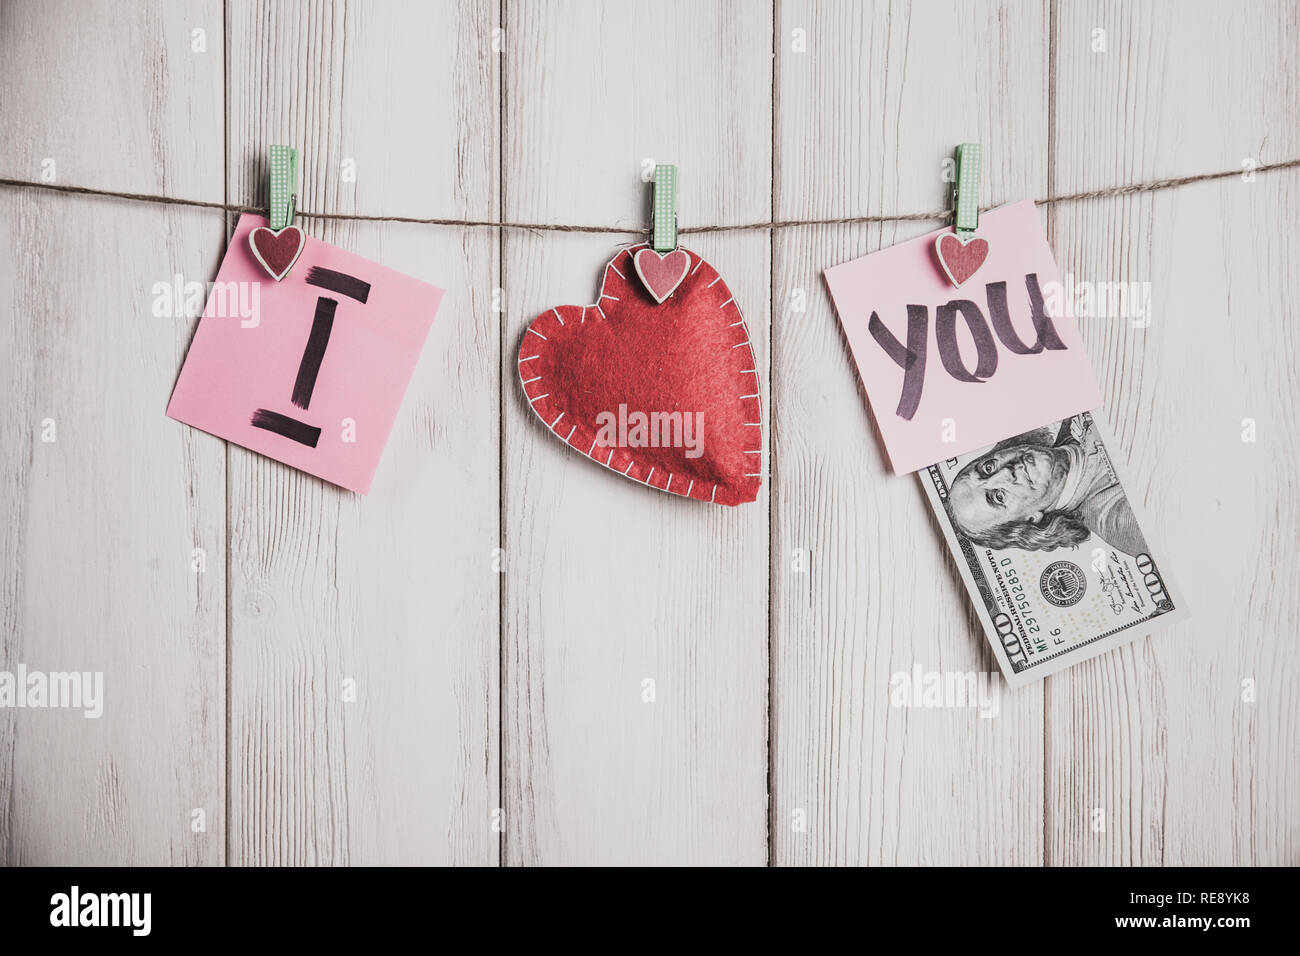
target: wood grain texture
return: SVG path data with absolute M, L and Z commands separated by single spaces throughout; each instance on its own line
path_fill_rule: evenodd
M 920 222 L 683 237 L 725 275 L 747 317 L 768 402 L 764 487 L 757 503 L 727 510 L 637 487 L 564 448 L 528 411 L 514 372 L 524 326 L 551 305 L 589 302 L 620 237 L 303 220 L 310 233 L 447 289 L 369 496 L 359 497 L 163 417 L 197 319 L 153 314 L 158 283 L 212 279 L 232 223 L 219 213 L 0 189 L 0 385 L 12 408 L 0 423 L 0 669 L 104 671 L 103 718 L 58 710 L 0 710 L 0 861 L 9 864 L 586 864 L 1271 864 L 1300 862 L 1300 723 L 1296 328 L 1299 174 L 1289 172 L 1052 208 L 1042 216 L 1063 272 L 1082 280 L 1150 283 L 1150 324 L 1114 317 L 1080 322 L 1128 469 L 1193 611 L 1190 622 L 1014 693 L 1006 690 L 918 484 L 888 472 L 821 270 L 932 229 Z M 9 0 L 0 7 L 0 176 L 240 203 L 266 203 L 266 146 L 299 146 L 305 210 L 640 227 L 648 218 L 645 162 L 678 164 L 681 226 L 913 212 L 943 205 L 942 163 L 961 140 L 984 143 L 983 195 L 995 203 L 1300 156 L 1300 13 L 1285 0 L 1222 8 L 1209 0 L 973 2 L 483 0 L 360 4 L 336 0 L 196 0 L 128 3 Z M 891 707 L 890 679 L 912 669 L 993 672 L 999 714 Z
M 52 159 L 55 181 L 89 187 L 164 194 L 204 200 L 221 200 L 223 32 L 222 5 L 218 0 L 189 0 L 182 5 L 155 0 L 126 4 L 104 0 L 11 0 L 0 10 L 5 56 L 0 59 L 0 75 L 4 76 L 5 107 L 0 112 L 0 176 L 40 180 Z
M 775 864 L 1038 863 L 1042 857 L 1042 691 L 1007 692 L 917 480 L 893 475 L 882 454 L 846 342 L 820 274 L 825 268 L 934 229 L 934 223 L 791 229 L 776 236 L 773 340 L 774 420 L 772 844 Z M 880 5 L 781 2 L 778 9 L 776 194 L 779 219 L 905 213 L 943 207 L 947 198 L 942 165 L 960 140 L 985 144 L 984 193 L 993 202 L 1042 194 L 1046 184 L 1047 82 L 1044 6 L 934 2 Z M 997 717 L 981 718 L 975 709 L 905 709 L 891 706 L 891 677 L 921 671 L 991 672 L 1000 698 Z
M 1080 280 L 1148 283 L 1151 307 L 1149 326 L 1123 315 L 1080 322 L 1114 428 L 1150 517 L 1192 611 L 1189 622 L 1051 678 L 1047 695 L 1047 861 L 1056 864 L 1271 864 L 1300 862 L 1300 796 L 1295 765 L 1300 694 L 1294 652 L 1300 617 L 1295 581 L 1298 514 L 1296 331 L 1291 316 L 1300 291 L 1294 209 L 1300 194 L 1300 176 L 1290 172 L 1246 182 L 1235 179 L 1126 200 L 1063 206 L 1053 212 L 1052 237 L 1062 270 Z M 1056 12 L 1056 117 L 1053 189 L 1059 193 L 1300 155 L 1299 112 L 1300 18 L 1293 3 L 1266 3 L 1244 10 L 1200 3 L 1062 3 Z M 1256 441 L 1243 441 L 1247 418 L 1255 422 Z M 1103 811 L 1106 830 L 1094 832 L 1092 813 Z M 1256 701 L 1244 700 L 1247 679 L 1257 683 Z M 1105 30 L 1105 52 L 1095 49 L 1096 30 Z
M 496 245 L 491 232 L 393 225 L 307 222 L 313 235 L 447 289 L 368 496 L 359 496 L 230 445 L 231 580 L 230 695 L 231 863 L 248 864 L 496 863 L 499 838 L 492 821 L 498 799 L 498 587 L 492 556 L 499 540 L 498 330 L 490 307 L 497 274 Z M 447 3 L 364 5 L 231 3 L 230 123 L 230 195 L 265 202 L 265 155 L 270 143 L 294 143 L 301 151 L 303 209 L 482 217 L 495 209 L 497 65 L 489 49 L 496 5 Z M 344 698 L 344 681 L 355 681 L 356 701 Z M 355 182 L 345 174 L 347 160 L 355 161 Z
M 1 534 L 0 670 L 103 672 L 103 716 L 88 720 L 78 710 L 0 710 L 0 858 L 7 864 L 220 864 L 224 857 L 224 457 L 219 447 L 163 416 L 168 397 L 195 323 L 195 314 L 155 314 L 156 284 L 207 279 L 216 267 L 224 235 L 219 217 L 191 211 L 7 191 L 0 195 L 0 386 L 11 407 L 0 423 Z M 185 195 L 221 199 L 221 3 L 196 3 L 183 13 L 162 2 L 132 5 L 15 2 L 4 5 L 0 168 L 6 175 Z M 191 51 L 191 28 L 207 27 L 207 52 Z M 51 28 L 74 21 L 76 31 Z
M 556 304 L 593 302 L 603 266 L 617 250 L 614 238 L 507 235 L 504 282 L 508 307 L 503 354 L 507 567 L 503 643 L 507 864 L 626 863 L 762 864 L 765 860 L 768 501 L 766 486 L 755 503 L 730 509 L 655 492 L 599 468 L 546 432 L 525 405 L 515 371 L 519 339 L 531 318 Z M 766 6 L 678 2 L 605 5 L 594 3 L 512 4 L 509 11 L 506 91 L 506 214 L 513 219 L 643 223 L 648 189 L 639 178 L 645 157 L 680 166 L 680 223 L 765 219 L 769 213 L 771 23 Z M 765 232 L 682 242 L 717 267 L 742 305 L 758 359 L 765 397 L 770 250 Z M 655 702 L 642 700 L 646 680 L 654 681 Z

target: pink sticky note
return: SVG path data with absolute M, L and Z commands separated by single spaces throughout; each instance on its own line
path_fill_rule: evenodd
M 167 409 L 168 416 L 361 494 L 367 491 L 444 291 L 311 237 L 289 275 L 280 282 L 273 281 L 254 260 L 248 241 L 249 232 L 267 222 L 261 216 L 241 215 Z
M 1023 201 L 981 215 L 977 235 L 989 241 L 989 256 L 971 278 L 956 289 L 939 267 L 934 242 L 944 229 L 826 270 L 825 276 L 895 473 L 908 473 L 1103 404 L 1074 320 L 1058 314 L 1063 299 L 1058 270 L 1042 230 L 1033 201 Z

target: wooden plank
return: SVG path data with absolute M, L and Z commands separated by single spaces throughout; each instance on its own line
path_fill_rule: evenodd
M 102 717 L 86 720 L 82 710 L 0 710 L 0 857 L 7 865 L 218 864 L 223 861 L 224 609 L 224 458 L 220 445 L 165 418 L 164 409 L 197 317 L 154 287 L 206 280 L 215 268 L 225 231 L 221 214 L 4 189 L 0 196 L 0 350 L 11 411 L 0 423 L 0 526 L 0 670 L 102 673 Z M 164 4 L 15 3 L 4 6 L 0 168 L 5 176 L 178 195 L 221 201 L 221 3 L 194 3 L 182 11 Z M 206 52 L 190 48 L 195 28 L 206 29 Z M 37 69 L 40 63 L 75 64 L 75 69 Z
M 736 508 L 713 506 L 638 487 L 568 450 L 535 421 L 516 383 L 516 351 L 527 322 L 553 305 L 594 300 L 601 270 L 622 237 L 511 233 L 505 239 L 507 322 L 503 352 L 507 572 L 504 606 L 504 730 L 508 864 L 645 863 L 762 864 L 765 860 L 768 498 Z M 770 211 L 770 11 L 766 6 L 684 2 L 511 4 L 507 14 L 506 213 L 511 220 L 635 224 L 646 222 L 647 190 L 638 177 L 646 158 L 679 165 L 681 224 L 766 220 Z M 719 268 L 744 309 L 767 395 L 766 353 L 770 250 L 766 231 L 681 239 Z M 654 681 L 655 702 L 642 701 L 646 680 Z
M 845 339 L 820 274 L 823 269 L 936 228 L 940 223 L 911 222 L 868 226 L 800 228 L 779 232 L 775 240 L 773 349 L 774 413 L 772 856 L 776 864 L 1032 864 L 1042 861 L 1042 690 L 1007 691 L 917 481 L 888 471 Z M 942 208 L 947 202 L 941 167 L 959 141 L 984 144 L 983 195 L 992 203 L 1042 195 L 1046 186 L 1047 90 L 1046 9 L 1040 6 L 935 2 L 885 5 L 781 2 L 777 28 L 777 217 L 784 219 L 908 213 Z M 978 709 L 905 709 L 891 705 L 891 681 L 920 671 L 988 673 L 999 704 L 996 717 L 981 718 Z
M 1053 864 L 1215 865 L 1293 863 L 1300 851 L 1300 797 L 1293 768 L 1300 692 L 1290 654 L 1300 622 L 1295 544 L 1297 524 L 1295 343 L 1290 320 L 1300 288 L 1293 210 L 1300 195 L 1300 176 L 1284 173 L 1057 208 L 1052 219 L 1061 268 L 1081 281 L 1149 283 L 1151 317 L 1116 316 L 1081 321 L 1114 428 L 1160 542 L 1193 612 L 1189 623 L 1054 677 L 1048 693 L 1047 812 L 1051 833 L 1046 859 Z M 1248 15 L 1211 3 L 1064 3 L 1056 6 L 1056 139 L 1054 189 L 1057 193 L 1242 166 L 1243 161 L 1300 156 L 1296 89 L 1276 80 L 1295 73 L 1300 24 L 1290 3 L 1261 4 Z M 1243 700 L 1246 679 L 1257 681 L 1256 702 Z M 1256 441 L 1243 441 L 1248 419 L 1255 421 Z M 1104 813 L 1104 832 L 1092 828 L 1095 812 Z M 1096 30 L 1104 30 L 1105 51 L 1095 50 Z
M 222 6 L 218 0 L 192 0 L 181 7 L 158 0 L 125 5 L 108 0 L 15 0 L 4 5 L 6 53 L 0 68 L 5 81 L 6 106 L 0 113 L 0 176 L 56 182 L 96 188 L 148 192 L 219 201 L 221 197 L 223 35 Z
M 230 447 L 231 569 L 230 860 L 242 864 L 335 863 L 496 863 L 499 840 L 492 814 L 498 803 L 498 577 L 492 562 L 499 539 L 499 330 L 491 306 L 498 270 L 494 231 L 424 226 L 306 222 L 311 234 L 447 289 L 368 497 L 354 495 L 239 448 Z M 229 5 L 229 36 L 245 38 L 230 51 L 230 195 L 265 203 L 264 162 L 269 143 L 287 143 L 301 149 L 303 209 L 483 219 L 496 211 L 498 63 L 489 51 L 496 3 L 338 6 L 236 2 Z M 355 681 L 356 702 L 343 699 L 346 680 Z

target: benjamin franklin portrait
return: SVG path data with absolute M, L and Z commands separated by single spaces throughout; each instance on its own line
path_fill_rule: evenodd
M 1094 534 L 1112 547 L 1135 557 L 1147 547 L 1130 505 L 1089 418 L 1080 416 L 1005 440 L 963 467 L 953 481 L 946 506 L 955 528 L 976 544 L 994 548 L 1014 547 L 1037 552 L 1075 547 Z

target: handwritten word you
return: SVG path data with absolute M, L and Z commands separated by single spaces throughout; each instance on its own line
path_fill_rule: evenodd
M 950 376 L 959 382 L 982 383 L 991 379 L 998 369 L 999 351 L 994 336 L 1010 352 L 1021 356 L 1067 349 L 1044 306 L 1044 299 L 1036 274 L 1032 273 L 1024 277 L 1035 339 L 1032 344 L 1025 343 L 1012 324 L 1008 307 L 1006 283 L 1001 281 L 985 284 L 988 318 L 974 300 L 955 299 L 935 308 L 934 339 L 942 365 Z M 903 382 L 896 415 L 910 421 L 919 407 L 924 385 L 930 336 L 929 307 L 908 304 L 906 344 L 900 343 L 873 310 L 867 328 L 878 345 L 903 370 Z M 965 323 L 976 348 L 975 368 L 970 370 L 962 357 L 957 339 L 957 323 L 959 318 Z

